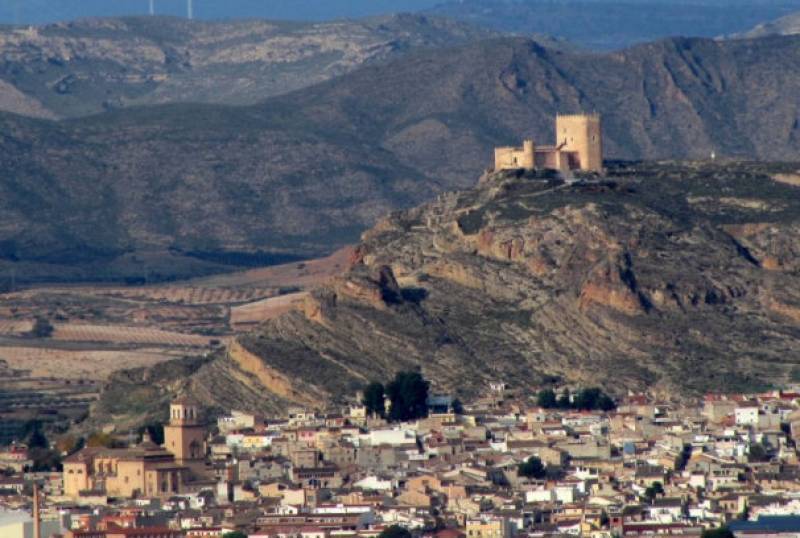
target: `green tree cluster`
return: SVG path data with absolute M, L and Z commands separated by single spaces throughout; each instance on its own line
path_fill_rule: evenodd
M 580 390 L 572 397 L 569 391 L 565 390 L 559 398 L 552 389 L 545 389 L 539 392 L 537 396 L 537 405 L 546 409 L 556 409 L 597 410 L 610 411 L 616 408 L 616 404 L 613 399 L 598 388 L 588 388 Z
M 26 443 L 29 448 L 29 455 L 33 463 L 30 470 L 35 472 L 48 471 L 61 471 L 61 457 L 58 451 L 51 448 L 40 421 L 36 420 L 32 420 L 25 426 L 26 434 Z
M 378 382 L 372 382 L 364 389 L 362 403 L 365 406 L 368 413 L 374 416 L 385 417 L 385 389 L 382 383 Z
M 427 402 L 429 391 L 429 384 L 419 372 L 398 372 L 392 381 L 385 386 L 378 382 L 370 383 L 364 391 L 362 403 L 370 414 L 386 418 L 392 421 L 405 421 L 427 416 Z M 385 399 L 388 395 L 390 406 L 388 412 L 385 408 Z
M 659 495 L 663 495 L 664 493 L 663 485 L 659 482 L 654 482 L 652 485 L 646 488 L 644 494 L 647 500 L 652 503 L 653 500 Z
M 531 456 L 528 460 L 522 463 L 518 467 L 518 475 L 528 478 L 541 479 L 546 476 L 546 470 L 541 460 L 535 456 Z

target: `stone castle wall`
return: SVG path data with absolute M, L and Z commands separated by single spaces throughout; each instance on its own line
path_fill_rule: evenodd
M 532 140 L 525 140 L 522 147 L 495 147 L 495 170 L 550 168 L 563 171 L 578 170 L 601 172 L 603 168 L 601 123 L 599 114 L 589 115 L 559 115 L 556 119 L 556 146 L 537 148 Z

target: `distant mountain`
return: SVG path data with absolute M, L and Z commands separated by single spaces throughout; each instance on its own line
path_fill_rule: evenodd
M 38 27 L 0 27 L 0 110 L 39 117 L 74 117 L 128 106 L 176 102 L 252 104 L 272 96 L 305 87 L 351 71 L 364 64 L 388 61 L 416 49 L 451 46 L 492 36 L 493 32 L 446 20 L 418 15 L 396 15 L 363 20 L 312 24 L 257 20 L 233 22 L 203 22 L 167 17 L 148 17 L 113 19 L 91 19 Z
M 800 34 L 800 12 L 796 12 L 769 22 L 760 24 L 748 31 L 736 34 L 732 37 L 741 38 L 757 38 L 776 35 L 793 35 Z
M 185 390 L 216 407 L 271 412 L 295 403 L 315 407 L 349 398 L 370 381 L 389 379 L 396 371 L 420 369 L 439 389 L 468 399 L 482 393 L 490 382 L 501 380 L 526 391 L 554 379 L 580 386 L 600 386 L 617 396 L 646 387 L 668 400 L 709 392 L 753 392 L 787 385 L 800 380 L 800 179 L 796 165 L 664 163 L 611 165 L 607 174 L 568 185 L 549 174 L 504 173 L 485 177 L 476 188 L 442 195 L 428 204 L 389 216 L 365 233 L 347 272 L 314 292 L 297 310 L 267 322 L 200 367 L 170 374 L 162 367 L 117 377 L 96 407 L 94 421 L 120 420 L 126 409 L 159 411 L 151 404 Z
M 302 0 L 280 1 L 250 0 L 193 0 L 193 15 L 200 20 L 227 20 L 260 18 L 305 21 L 320 21 L 381 15 L 419 10 L 435 5 L 438 0 Z M 4 0 L 0 5 L 0 23 L 15 24 L 41 24 L 95 17 L 110 17 L 144 15 L 149 11 L 149 0 Z M 154 0 L 155 12 L 160 15 L 187 17 L 187 0 Z
M 744 31 L 760 23 L 774 19 L 800 9 L 800 0 L 685 0 L 678 2 L 671 0 L 573 0 L 551 1 L 527 0 L 450 0 L 432 8 L 427 12 L 502 31 L 523 34 L 539 33 L 563 39 L 594 50 L 610 50 L 672 36 L 713 37 Z
M 800 112 L 795 96 L 800 94 L 800 37 L 772 37 L 758 40 L 671 39 L 604 55 L 553 51 L 526 39 L 501 39 L 409 54 L 391 63 L 366 66 L 342 77 L 248 107 L 185 104 L 125 109 L 92 117 L 59 122 L 0 116 L 0 259 L 0 285 L 16 266 L 17 280 L 43 278 L 120 278 L 146 275 L 162 279 L 221 268 L 220 264 L 252 257 L 317 255 L 356 240 L 362 231 L 389 211 L 422 203 L 443 191 L 467 187 L 491 161 L 492 147 L 531 137 L 544 143 L 551 141 L 555 113 L 595 110 L 604 115 L 606 157 L 630 159 L 707 159 L 711 156 L 774 160 L 796 160 L 800 144 Z

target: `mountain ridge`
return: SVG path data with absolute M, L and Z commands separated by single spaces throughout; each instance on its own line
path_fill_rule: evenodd
M 284 93 L 349 72 L 365 63 L 387 61 L 415 49 L 460 43 L 492 36 L 493 32 L 438 18 L 419 15 L 401 14 L 357 20 L 320 23 L 255 20 L 224 22 L 191 21 L 173 17 L 131 17 L 85 19 L 36 27 L 0 27 L 0 65 L 1 95 L 9 97 L 0 101 L 7 111 L 52 118 L 82 116 L 122 107 L 175 102 L 205 102 L 225 104 L 252 104 L 267 97 Z M 28 101 L 20 104 L 11 95 L 14 90 Z
M 23 263 L 40 264 L 23 272 L 31 280 L 97 274 L 118 279 L 150 272 L 162 279 L 226 269 L 221 265 L 203 266 L 187 252 L 234 252 L 316 257 L 353 240 L 390 210 L 417 205 L 443 191 L 469 187 L 474 177 L 491 164 L 492 148 L 530 137 L 544 144 L 551 141 L 555 113 L 594 110 L 603 114 L 606 157 L 633 159 L 735 157 L 770 160 L 793 160 L 800 145 L 797 104 L 789 97 L 800 92 L 800 37 L 770 37 L 747 42 L 698 39 L 671 39 L 603 55 L 550 50 L 528 39 L 505 38 L 410 54 L 391 63 L 366 66 L 342 77 L 245 107 L 186 104 L 134 108 L 60 122 L 1 115 L 0 161 L 1 165 L 0 276 Z M 51 255 L 56 252 L 108 253 L 93 265 Z M 151 260 L 132 259 L 152 251 Z

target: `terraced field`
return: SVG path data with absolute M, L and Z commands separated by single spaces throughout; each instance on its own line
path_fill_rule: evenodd
M 263 268 L 209 278 L 153 286 L 65 285 L 39 286 L 0 295 L 0 420 L 38 420 L 43 413 L 58 417 L 60 423 L 84 416 L 110 383 L 124 371 L 155 367 L 170 368 L 184 358 L 200 360 L 239 334 L 294 308 L 305 299 L 310 288 L 324 282 L 348 266 L 353 251 L 346 249 L 324 259 Z M 249 374 L 235 369 L 210 367 L 206 373 L 206 387 L 215 392 L 229 390 L 246 382 Z M 35 318 L 44 318 L 54 327 L 51 336 L 37 338 L 31 335 Z M 247 395 L 249 405 L 273 405 L 260 389 L 254 387 Z M 122 403 L 127 395 L 117 395 L 111 399 Z
M 82 342 L 101 342 L 119 344 L 156 344 L 170 346 L 185 346 L 189 347 L 208 346 L 212 339 L 208 337 L 197 335 L 192 335 L 146 327 L 141 327 L 109 325 L 62 324 L 64 325 L 56 325 L 53 339 L 60 340 Z

